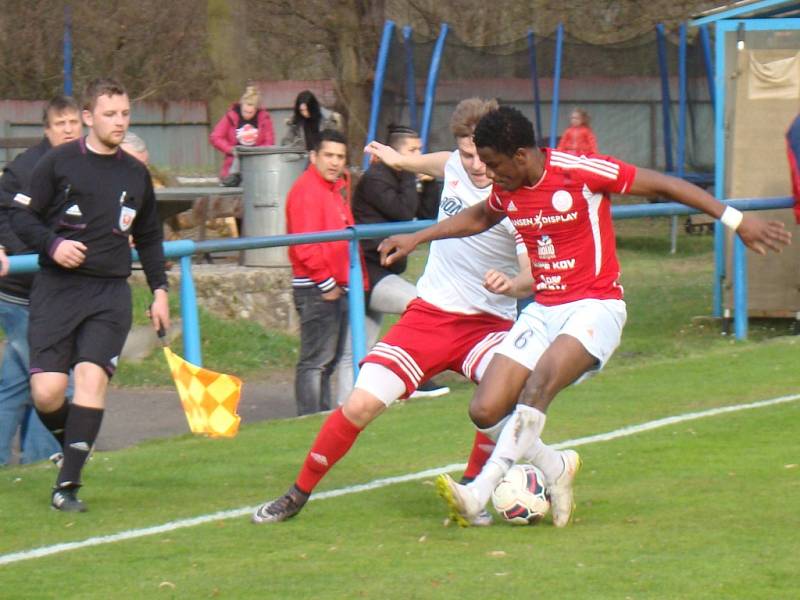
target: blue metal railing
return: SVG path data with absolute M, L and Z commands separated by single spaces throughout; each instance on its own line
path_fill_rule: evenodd
M 427 78 L 420 135 L 422 143 L 422 151 L 427 152 L 432 117 L 435 101 L 435 97 L 441 60 L 445 47 L 446 39 L 449 31 L 449 27 L 447 23 L 442 23 L 439 35 L 435 44 L 429 67 L 428 77 Z
M 563 23 L 559 23 L 556 29 L 555 61 L 553 75 L 553 85 L 551 107 L 550 140 L 550 148 L 556 148 L 560 94 L 560 87 L 562 64 L 564 29 Z
M 372 225 L 358 225 L 347 229 L 313 233 L 202 241 L 182 240 L 163 243 L 166 258 L 179 258 L 181 266 L 181 285 L 180 296 L 185 358 L 194 364 L 202 365 L 199 318 L 192 272 L 191 255 L 214 252 L 231 251 L 343 240 L 348 240 L 350 245 L 350 275 L 349 306 L 353 347 L 354 373 L 358 373 L 358 364 L 367 352 L 364 325 L 364 297 L 359 246 L 359 239 L 382 238 L 393 234 L 414 232 L 430 225 L 435 221 L 424 220 L 399 223 Z M 733 254 L 734 290 L 734 331 L 737 339 L 745 339 L 747 335 L 747 276 L 745 247 L 737 236 Z M 620 205 L 611 207 L 613 219 L 619 219 L 696 214 L 700 212 L 680 203 L 669 202 L 656 204 Z M 774 197 L 761 199 L 740 199 L 725 201 L 729 205 L 744 211 L 789 208 L 795 203 L 792 197 Z M 16 273 L 37 271 L 37 255 L 10 256 L 11 272 Z M 139 258 L 134 251 L 134 260 Z
M 383 92 L 385 73 L 395 25 L 394 21 L 388 20 L 385 23 L 381 39 L 375 73 L 372 96 L 370 117 L 367 130 L 367 134 L 365 144 L 376 139 L 377 126 L 380 114 L 381 98 Z M 364 170 L 368 169 L 370 156 L 365 153 L 362 166 Z

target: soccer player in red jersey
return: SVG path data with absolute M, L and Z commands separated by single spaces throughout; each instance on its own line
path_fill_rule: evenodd
M 437 480 L 437 489 L 449 506 L 452 517 L 465 527 L 473 515 L 484 509 L 494 488 L 511 465 L 522 459 L 530 461 L 544 473 L 551 497 L 554 526 L 563 527 L 569 523 L 574 509 L 573 482 L 582 461 L 575 450 L 556 451 L 540 441 L 548 407 L 560 390 L 602 368 L 618 345 L 626 318 L 609 198 L 610 193 L 666 197 L 701 210 L 736 231 L 746 246 L 763 255 L 768 250 L 778 251 L 791 240 L 781 223 L 766 221 L 726 206 L 704 191 L 688 182 L 604 156 L 575 156 L 535 145 L 533 126 L 519 111 L 506 106 L 485 115 L 476 127 L 473 141 L 494 185 L 490 198 L 447 220 L 413 234 L 389 237 L 381 246 L 382 259 L 388 264 L 412 251 L 420 243 L 438 239 L 475 235 L 508 216 L 528 247 L 534 281 L 535 301 L 524 309 L 498 349 L 480 383 L 470 405 L 470 416 L 479 429 L 497 441 L 493 454 L 473 482 L 462 486 L 445 474 Z
M 333 411 L 323 424 L 293 484 L 285 494 L 258 507 L 251 519 L 256 524 L 281 522 L 298 514 L 319 482 L 350 449 L 361 432 L 391 404 L 410 395 L 421 383 L 446 370 L 453 370 L 476 382 L 480 380 L 495 350 L 513 324 L 516 313 L 516 297 L 528 295 L 532 285 L 528 256 L 521 238 L 508 219 L 499 219 L 494 226 L 471 238 L 443 240 L 432 243 L 424 272 L 417 285 L 418 297 L 410 302 L 400 319 L 370 351 L 365 358 L 354 388 L 342 406 Z M 471 138 L 475 125 L 482 116 L 497 106 L 495 102 L 472 98 L 458 103 L 451 120 L 451 128 L 458 145 L 457 151 L 405 156 L 382 144 L 371 142 L 366 149 L 390 167 L 444 178 L 437 220 L 443 221 L 483 201 L 491 191 L 491 184 Z M 478 433 L 462 480 L 470 480 L 478 473 L 494 447 L 494 441 Z M 490 524 L 491 516 L 483 510 L 470 519 L 471 524 Z

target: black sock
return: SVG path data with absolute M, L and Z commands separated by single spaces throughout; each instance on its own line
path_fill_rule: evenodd
M 43 424 L 53 435 L 61 446 L 64 447 L 64 432 L 70 411 L 70 403 L 65 400 L 62 405 L 54 411 L 46 413 L 36 407 L 36 413 Z
M 64 461 L 57 479 L 57 486 L 76 487 L 80 485 L 80 479 L 81 471 L 87 459 L 97 437 L 105 410 L 76 405 L 72 405 L 65 428 Z

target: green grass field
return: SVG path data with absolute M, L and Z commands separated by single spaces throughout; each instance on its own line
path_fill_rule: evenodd
M 137 539 L 106 544 L 0 566 L 2 587 L 20 598 L 204 598 L 441 598 L 531 597 L 606 598 L 791 598 L 796 591 L 800 487 L 800 401 L 710 417 L 579 448 L 586 463 L 577 484 L 579 507 L 573 527 L 558 531 L 548 523 L 526 529 L 499 523 L 488 529 L 443 528 L 443 510 L 428 478 L 313 502 L 294 522 L 254 527 L 242 516 Z M 54 471 L 44 465 L 2 471 L 0 555 L 90 538 L 253 505 L 285 490 L 323 417 L 246 425 L 236 439 L 223 441 L 183 437 L 96 456 L 87 468 L 84 494 L 91 512 L 76 517 L 48 510 L 47 495 Z M 546 440 L 556 443 L 678 414 L 797 393 L 798 342 L 787 338 L 747 347 L 721 348 L 691 359 L 669 359 L 617 369 L 567 391 L 551 409 Z M 393 408 L 362 435 L 351 454 L 322 482 L 321 492 L 464 461 L 472 433 L 465 415 L 470 390 L 465 386 L 446 399 L 413 402 Z
M 192 526 L 34 557 L 24 552 L 250 507 L 283 492 L 293 480 L 323 417 L 245 424 L 235 440 L 212 440 L 186 436 L 144 443 L 128 450 L 96 454 L 86 470 L 83 497 L 91 511 L 82 515 L 59 514 L 48 509 L 48 494 L 55 472 L 49 464 L 0 470 L 0 598 L 398 598 L 495 598 L 640 599 L 797 598 L 800 514 L 800 400 L 681 422 L 612 440 L 579 445 L 585 466 L 576 483 L 578 509 L 574 525 L 558 531 L 547 521 L 536 527 L 514 527 L 501 523 L 480 530 L 443 527 L 444 507 L 435 495 L 430 475 L 357 492 L 349 487 L 464 462 L 473 434 L 466 413 L 472 387 L 458 382 L 451 396 L 396 405 L 364 432 L 348 456 L 324 479 L 317 492 L 349 492 L 312 501 L 297 519 L 277 525 L 253 526 L 243 510 Z M 692 326 L 691 317 L 709 310 L 709 240 L 682 240 L 682 254 L 672 258 L 637 229 L 620 244 L 630 314 L 623 345 L 605 372 L 589 382 L 566 389 L 550 409 L 545 437 L 550 444 L 582 438 L 667 417 L 800 393 L 800 337 L 777 337 L 766 327 L 746 343 L 733 343 L 711 327 Z

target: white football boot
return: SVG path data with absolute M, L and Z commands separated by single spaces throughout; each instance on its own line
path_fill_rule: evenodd
M 570 523 L 575 507 L 573 488 L 574 480 L 583 463 L 578 453 L 573 450 L 566 450 L 561 452 L 561 456 L 564 463 L 564 471 L 549 487 L 549 491 L 553 524 L 557 527 L 564 527 Z
M 438 495 L 443 499 L 448 506 L 450 513 L 450 518 L 456 522 L 460 527 L 468 527 L 479 519 L 484 507 L 480 505 L 480 503 L 468 486 L 459 484 L 447 474 L 441 474 L 436 479 L 436 487 Z

